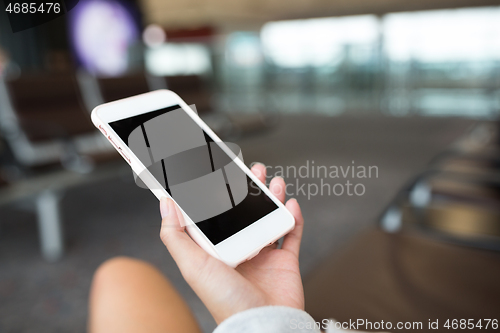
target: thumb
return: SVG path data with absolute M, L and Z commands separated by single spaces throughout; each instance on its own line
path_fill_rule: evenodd
M 185 232 L 185 228 L 180 223 L 184 221 L 181 211 L 170 198 L 162 198 L 160 202 L 160 210 L 163 218 L 160 236 L 179 268 L 184 278 L 209 310 L 216 321 L 218 323 L 236 312 L 246 310 L 252 302 L 245 298 L 241 298 L 245 290 L 249 290 L 248 282 L 232 268 L 211 256 L 195 243 Z M 253 288 L 251 294 L 256 293 Z M 188 228 L 196 226 L 187 226 Z
M 160 200 L 160 210 L 162 218 L 160 237 L 175 261 L 184 276 L 187 280 L 200 269 L 200 265 L 210 259 L 208 254 L 195 243 L 185 232 L 184 219 L 182 213 L 172 199 L 164 197 Z

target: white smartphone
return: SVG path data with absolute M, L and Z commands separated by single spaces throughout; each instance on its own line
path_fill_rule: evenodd
M 168 90 L 158 90 L 97 106 L 92 112 L 92 122 L 112 144 L 131 167 L 133 171 L 158 199 L 169 196 L 178 204 L 183 214 L 187 232 L 196 243 L 212 256 L 233 267 L 256 256 L 261 249 L 273 243 L 293 229 L 295 224 L 294 217 L 285 207 L 245 165 L 237 151 L 228 147 L 177 94 Z M 223 154 L 225 158 L 224 162 L 217 163 Z M 181 157 L 172 162 L 171 155 Z M 197 158 L 191 158 L 196 150 Z

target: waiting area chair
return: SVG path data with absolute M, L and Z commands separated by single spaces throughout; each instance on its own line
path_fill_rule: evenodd
M 13 203 L 23 201 L 29 202 L 38 215 L 40 241 L 42 255 L 46 260 L 53 261 L 61 257 L 64 250 L 62 223 L 59 208 L 60 195 L 67 189 L 118 174 L 116 168 L 103 167 L 106 163 L 120 157 L 112 147 L 92 125 L 88 113 L 83 105 L 76 79 L 72 72 L 40 73 L 24 73 L 15 77 L 0 77 L 0 132 L 4 143 L 0 168 L 3 172 L 3 182 L 5 186 L 0 187 L 0 204 Z
M 464 137 L 447 152 L 436 158 L 422 175 L 407 188 L 400 193 L 383 216 L 380 222 L 383 229 L 390 232 L 396 232 L 402 230 L 410 230 L 422 232 L 429 236 L 460 244 L 483 248 L 500 250 L 500 145 L 498 140 L 500 129 L 498 123 L 479 125 Z M 478 142 L 477 131 L 489 134 Z
M 401 191 L 383 214 L 378 228 L 372 228 L 353 238 L 345 248 L 328 258 L 304 279 L 306 310 L 318 321 L 331 318 L 341 322 L 362 320 L 373 325 L 358 328 L 381 331 L 372 323 L 389 322 L 393 325 L 401 324 L 422 325 L 413 330 L 434 331 L 429 326 L 430 322 L 439 321 L 438 331 L 445 330 L 445 324 L 452 325 L 452 319 L 467 319 L 485 326 L 486 320 L 495 319 L 500 311 L 500 197 L 500 165 L 498 161 L 500 129 L 499 122 L 479 125 L 431 163 L 426 170 Z M 393 326 L 382 331 L 400 330 Z

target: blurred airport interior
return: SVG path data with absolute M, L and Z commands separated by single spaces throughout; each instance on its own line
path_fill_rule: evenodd
M 317 321 L 324 318 L 408 321 L 454 318 L 495 318 L 500 312 L 500 39 L 500 6 L 493 0 L 348 1 L 239 1 L 82 0 L 65 16 L 27 30 L 13 33 L 6 12 L 0 11 L 0 332 L 85 332 L 88 292 L 93 272 L 104 260 L 120 254 L 140 258 L 157 265 L 187 300 L 205 332 L 213 329 L 216 323 L 185 282 L 158 237 L 159 223 L 158 202 L 148 191 L 136 187 L 128 166 L 90 122 L 90 111 L 99 104 L 157 89 L 171 89 L 196 108 L 198 113 L 222 139 L 239 143 L 247 163 L 259 161 L 271 166 L 302 166 L 310 162 L 324 166 L 376 165 L 378 177 L 348 180 L 363 182 L 363 195 L 325 195 L 294 193 L 302 206 L 307 223 L 300 261 L 306 290 L 306 308 Z M 346 180 L 306 178 L 306 187 Z M 284 180 L 299 185 L 299 179 L 290 175 Z

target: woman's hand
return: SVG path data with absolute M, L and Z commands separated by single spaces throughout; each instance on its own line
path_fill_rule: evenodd
M 204 303 L 218 324 L 234 314 L 251 308 L 269 305 L 281 305 L 304 310 L 304 293 L 299 268 L 298 257 L 304 222 L 299 205 L 295 199 L 289 200 L 286 204 L 287 209 L 293 214 L 296 224 L 294 230 L 285 236 L 281 249 L 277 249 L 276 243 L 263 249 L 256 257 L 240 265 L 236 268 L 232 268 L 211 256 L 198 246 L 184 231 L 182 215 L 176 204 L 170 199 L 161 199 L 160 208 L 163 220 L 160 236 L 179 268 L 184 278 Z M 275 177 L 270 184 L 270 190 L 282 203 L 285 199 L 285 184 L 283 178 Z M 256 164 L 251 171 L 265 184 L 266 170 L 262 164 Z

